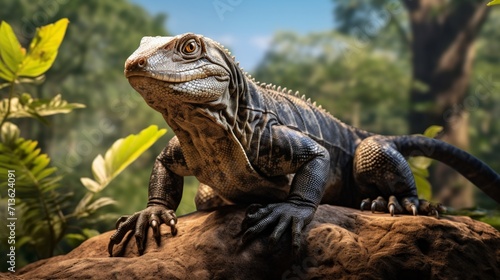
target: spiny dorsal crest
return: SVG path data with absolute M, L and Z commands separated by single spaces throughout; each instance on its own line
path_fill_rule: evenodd
M 296 97 L 311 105 L 326 114 L 331 115 L 329 112 L 324 109 L 321 105 L 317 105 L 317 101 L 312 101 L 311 98 L 307 98 L 305 95 L 301 95 L 299 91 L 297 91 L 293 92 L 292 90 L 288 89 L 285 87 L 277 86 L 271 83 L 259 82 L 260 81 L 255 82 L 255 78 L 252 77 L 252 81 L 258 86 L 267 90 L 271 90 L 275 91 L 292 96 Z M 251 77 L 251 75 L 247 73 L 245 73 L 247 77 Z
M 292 90 L 288 90 L 286 87 L 282 88 L 281 86 L 275 87 L 277 86 L 270 83 L 266 83 L 258 81 L 256 81 L 254 77 L 243 69 L 240 65 L 240 62 L 236 60 L 236 57 L 226 48 L 221 44 L 217 42 L 218 46 L 229 56 L 244 75 L 246 77 L 257 85 L 266 89 L 280 92 L 285 94 L 292 95 L 301 99 L 310 104 L 322 111 L 330 115 L 330 113 L 324 109 L 323 109 L 321 105 L 317 105 L 315 100 L 312 104 L 311 99 L 306 97 L 305 95 L 300 96 L 299 90 L 294 93 Z

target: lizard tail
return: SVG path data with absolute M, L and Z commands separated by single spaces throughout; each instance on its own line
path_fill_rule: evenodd
M 448 165 L 457 171 L 500 204 L 500 175 L 482 161 L 468 153 L 454 146 L 443 141 L 422 136 L 416 135 L 409 135 L 407 136 L 392 136 L 387 138 L 396 145 L 398 151 L 404 156 L 422 156 L 434 159 L 444 163 Z

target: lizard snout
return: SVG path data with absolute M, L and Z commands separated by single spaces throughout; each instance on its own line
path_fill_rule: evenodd
M 139 72 L 143 72 L 145 67 L 147 66 L 147 61 L 145 58 L 141 57 L 131 60 L 127 60 L 125 64 L 125 68 L 124 73 L 126 77 L 130 76 L 131 74 Z

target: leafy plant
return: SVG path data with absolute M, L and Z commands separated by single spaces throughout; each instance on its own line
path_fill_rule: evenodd
M 95 198 L 96 194 L 103 190 L 110 182 L 166 132 L 165 128 L 159 130 L 157 126 L 150 126 L 139 133 L 116 141 L 106 153 L 104 157 L 98 154 L 92 165 L 94 179 L 80 178 L 87 191 L 76 206 L 69 201 L 75 195 L 71 192 L 63 194 L 60 190 L 61 175 L 57 174 L 57 169 L 51 166 L 49 156 L 41 151 L 36 140 L 22 138 L 20 128 L 10 121 L 19 118 L 33 118 L 47 124 L 46 116 L 68 113 L 77 108 L 83 108 L 84 104 L 70 103 L 62 99 L 60 93 L 49 99 L 41 99 L 33 97 L 28 93 L 17 93 L 18 84 L 32 83 L 37 84 L 44 80 L 44 73 L 52 66 L 65 33 L 69 20 L 62 19 L 54 23 L 37 29 L 35 36 L 27 50 L 22 47 L 9 24 L 2 22 L 0 26 L 0 79 L 6 81 L 0 84 L 0 89 L 8 89 L 8 97 L 0 100 L 0 189 L 3 196 L 8 186 L 8 177 L 10 173 L 15 173 L 15 217 L 21 217 L 15 246 L 19 249 L 28 247 L 40 258 L 52 256 L 61 240 L 75 240 L 82 241 L 99 233 L 93 229 L 85 228 L 76 230 L 68 228 L 77 221 L 83 222 L 102 207 L 116 203 L 111 198 L 105 197 Z
M 135 135 L 130 135 L 125 138 L 118 139 L 105 154 L 105 156 L 99 155 L 95 158 L 92 164 L 92 171 L 94 179 L 86 178 L 88 177 L 81 178 L 81 183 L 87 188 L 88 192 L 80 202 L 74 211 L 73 215 L 77 217 L 83 217 L 94 212 L 101 207 L 115 202 L 111 199 L 106 197 L 102 197 L 90 204 L 93 196 L 97 193 L 101 191 L 117 176 L 129 165 L 134 161 L 163 135 L 166 133 L 166 129 L 158 130 L 158 126 L 152 125 Z
M 68 23 L 68 19 L 62 19 L 57 22 L 37 29 L 35 36 L 27 50 L 22 47 L 9 24 L 3 21 L 0 25 L 0 78 L 7 82 L 0 85 L 1 88 L 8 88 L 8 98 L 2 99 L 0 103 L 0 127 L 1 131 L 0 140 L 0 181 L 5 182 L 9 170 L 16 172 L 16 199 L 19 206 L 17 215 L 23 215 L 22 231 L 30 234 L 18 239 L 17 247 L 21 247 L 28 242 L 34 245 L 39 256 L 50 256 L 61 234 L 64 217 L 61 211 L 65 206 L 65 202 L 71 194 L 60 194 L 55 191 L 59 186 L 61 177 L 55 174 L 56 168 L 49 166 L 50 158 L 38 148 L 38 142 L 20 137 L 20 129 L 8 120 L 18 118 L 36 118 L 46 123 L 45 116 L 63 113 L 67 113 L 76 108 L 83 108 L 83 104 L 69 103 L 61 99 L 60 95 L 56 95 L 53 99 L 49 100 L 33 98 L 29 93 L 17 94 L 16 85 L 23 83 L 34 83 L 43 80 L 43 75 L 51 66 L 56 58 L 58 49 L 64 36 Z M 1 183 L 0 186 L 5 187 L 6 183 Z
M 15 187 L 15 194 L 18 201 L 19 209 L 20 213 L 14 213 L 17 215 L 22 215 L 23 225 L 23 232 L 30 232 L 29 236 L 25 236 L 18 240 L 17 246 L 20 247 L 28 242 L 37 247 L 37 251 L 44 251 L 39 253 L 43 255 L 53 250 L 61 230 L 61 224 L 64 218 L 60 211 L 65 201 L 70 194 L 63 195 L 54 191 L 59 187 L 60 176 L 55 175 L 56 169 L 49 166 L 50 160 L 46 154 L 43 154 L 37 146 L 37 141 L 30 140 L 19 137 L 20 132 L 18 128 L 11 123 L 8 122 L 2 127 L 0 149 L 0 173 L 1 187 L 6 189 L 8 170 L 13 170 L 16 176 Z M 39 247 L 45 247 L 43 250 Z M 41 245 L 45 243 L 47 246 Z
M 430 183 L 428 179 L 429 175 L 428 167 L 431 165 L 433 160 L 429 158 L 421 156 L 414 157 L 410 157 L 408 161 L 411 169 L 414 176 L 417 187 L 418 194 L 420 198 L 425 199 L 430 201 L 432 198 L 432 188 Z M 431 126 L 426 129 L 423 135 L 427 137 L 432 138 L 436 137 L 444 128 L 440 126 Z
M 495 0 L 491 1 L 488 3 L 487 2 L 487 6 L 499 5 L 500 4 L 500 0 Z
M 31 117 L 44 121 L 43 116 L 69 112 L 73 109 L 78 108 L 83 108 L 85 105 L 74 103 L 68 103 L 62 100 L 59 95 L 50 100 L 45 100 L 33 98 L 30 94 L 26 93 L 16 97 L 15 88 L 17 84 L 24 83 L 34 83 L 43 79 L 42 76 L 52 65 L 57 55 L 59 46 L 62 42 L 69 21 L 66 19 L 62 19 L 54 23 L 37 29 L 34 39 L 31 42 L 28 50 L 22 47 L 15 35 L 10 25 L 5 22 L 0 23 L 0 62 L 0 79 L 6 80 L 6 83 L 0 84 L 0 88 L 9 87 L 9 96 L 0 103 L 0 130 L 7 120 L 12 118 Z

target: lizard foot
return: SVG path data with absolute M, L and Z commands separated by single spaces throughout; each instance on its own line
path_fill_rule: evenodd
M 391 214 L 391 216 L 394 216 L 394 214 L 399 214 L 404 212 L 403 208 L 396 198 L 395 196 L 390 196 L 388 201 L 381 196 L 379 196 L 374 200 L 373 201 L 369 198 L 367 198 L 362 201 L 360 207 L 361 211 L 366 210 L 370 210 L 371 208 L 372 213 L 377 212 L 387 212 Z
M 439 218 L 439 215 L 446 212 L 446 207 L 439 203 L 432 203 L 426 200 L 421 199 L 420 201 L 419 199 L 419 213 L 426 215 L 432 216 L 436 216 L 436 218 Z
M 293 202 L 289 201 L 281 203 L 271 204 L 265 206 L 258 205 L 256 204 L 252 205 L 248 208 L 246 216 L 242 224 L 242 228 L 244 232 L 242 239 L 245 244 L 266 230 L 274 228 L 269 238 L 270 245 L 273 246 L 278 242 L 287 229 L 291 227 L 292 235 L 292 242 L 294 254 L 298 254 L 299 253 L 302 241 L 301 234 L 303 227 L 311 221 L 315 212 L 315 207 L 304 205 L 299 202 Z
M 177 218 L 173 210 L 169 210 L 162 206 L 154 205 L 156 206 L 151 206 L 130 216 L 123 216 L 118 219 L 116 223 L 116 232 L 110 237 L 110 241 L 108 245 L 108 251 L 111 258 L 113 255 L 113 249 L 114 245 L 119 244 L 129 231 L 133 230 L 136 240 L 137 247 L 140 255 L 142 255 L 144 251 L 146 243 L 146 239 L 148 227 L 153 228 L 153 235 L 158 246 L 161 240 L 160 231 L 160 225 L 164 223 L 170 226 L 172 235 L 176 235 L 177 231 L 175 226 L 177 222 Z
M 362 200 L 360 207 L 361 211 L 366 210 L 370 210 L 374 213 L 375 212 L 379 212 L 390 213 L 392 217 L 396 214 L 409 213 L 415 215 L 419 214 L 436 216 L 438 219 L 440 213 L 444 213 L 446 211 L 445 207 L 440 204 L 434 204 L 422 199 L 418 200 L 413 197 L 406 197 L 401 200 L 401 204 L 395 196 L 390 196 L 388 200 L 380 196 L 373 200 L 369 198 Z

